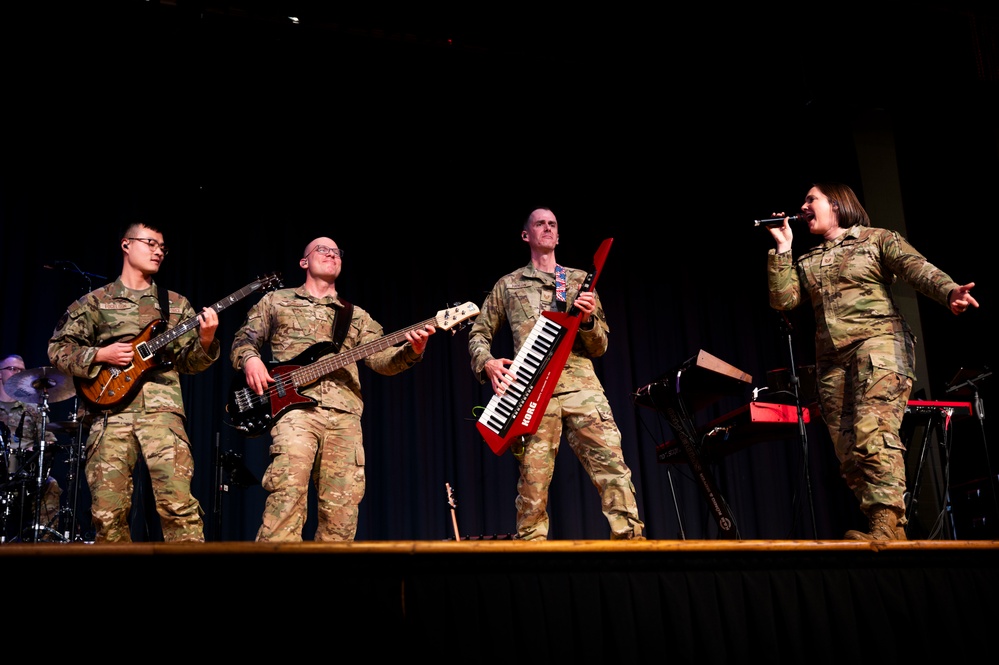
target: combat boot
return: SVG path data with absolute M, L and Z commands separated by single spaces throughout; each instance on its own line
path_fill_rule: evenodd
M 882 506 L 878 506 L 872 510 L 869 516 L 870 532 L 866 533 L 854 530 L 846 531 L 845 539 L 872 541 L 881 540 L 907 540 L 904 527 L 901 523 L 903 517 L 894 509 Z

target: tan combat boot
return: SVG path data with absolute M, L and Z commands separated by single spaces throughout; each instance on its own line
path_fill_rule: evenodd
M 873 541 L 878 540 L 907 540 L 904 527 L 901 523 L 901 517 L 894 509 L 882 506 L 878 506 L 872 510 L 869 516 L 870 532 L 866 533 L 854 530 L 846 531 L 845 539 Z

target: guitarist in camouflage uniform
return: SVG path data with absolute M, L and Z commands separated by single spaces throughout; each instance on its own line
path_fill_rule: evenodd
M 128 542 L 132 539 L 128 520 L 132 502 L 133 474 L 140 454 L 149 470 L 151 486 L 165 541 L 204 541 L 202 507 L 191 491 L 194 466 L 179 375 L 203 372 L 220 356 L 220 342 L 214 337 L 218 326 L 218 312 L 207 306 L 199 315 L 186 298 L 170 290 L 164 294 L 153 279 L 168 251 L 162 232 L 146 221 L 130 224 L 120 239 L 124 267 L 116 281 L 90 292 L 71 304 L 58 323 L 48 345 L 48 356 L 54 367 L 80 380 L 93 379 L 104 367 L 125 368 L 137 360 L 134 345 L 128 342 L 158 318 L 166 321 L 169 327 L 196 317 L 199 325 L 173 341 L 163 352 L 164 368 L 148 374 L 135 393 L 111 410 L 82 405 L 82 415 L 90 427 L 85 450 L 85 472 L 91 496 L 95 543 Z M 161 308 L 161 295 L 166 295 L 168 312 Z

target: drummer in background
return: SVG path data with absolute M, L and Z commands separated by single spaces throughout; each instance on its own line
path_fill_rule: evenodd
M 11 354 L 0 357 L 0 421 L 4 422 L 9 430 L 10 441 L 5 443 L 9 446 L 8 487 L 17 480 L 15 475 L 20 469 L 22 463 L 34 449 L 36 443 L 40 441 L 39 434 L 42 422 L 41 414 L 38 406 L 20 401 L 8 393 L 6 389 L 11 379 L 25 370 L 25 363 L 21 355 Z M 58 522 L 62 490 L 57 481 L 50 474 L 44 482 L 42 490 L 41 526 L 58 530 L 59 526 Z M 45 434 L 46 448 L 46 458 L 50 458 L 48 446 L 57 444 L 55 433 L 46 430 Z M 24 521 L 26 526 L 33 525 L 36 508 L 32 503 L 30 517 Z M 30 473 L 28 481 L 37 483 L 37 466 L 35 471 Z M 26 510 L 30 506 L 22 506 L 22 510 Z

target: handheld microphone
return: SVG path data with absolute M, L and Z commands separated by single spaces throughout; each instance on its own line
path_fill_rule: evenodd
M 754 221 L 754 226 L 774 227 L 783 225 L 784 217 L 773 217 L 771 218 L 758 219 Z M 788 215 L 788 222 L 795 222 L 803 218 L 803 215 Z

